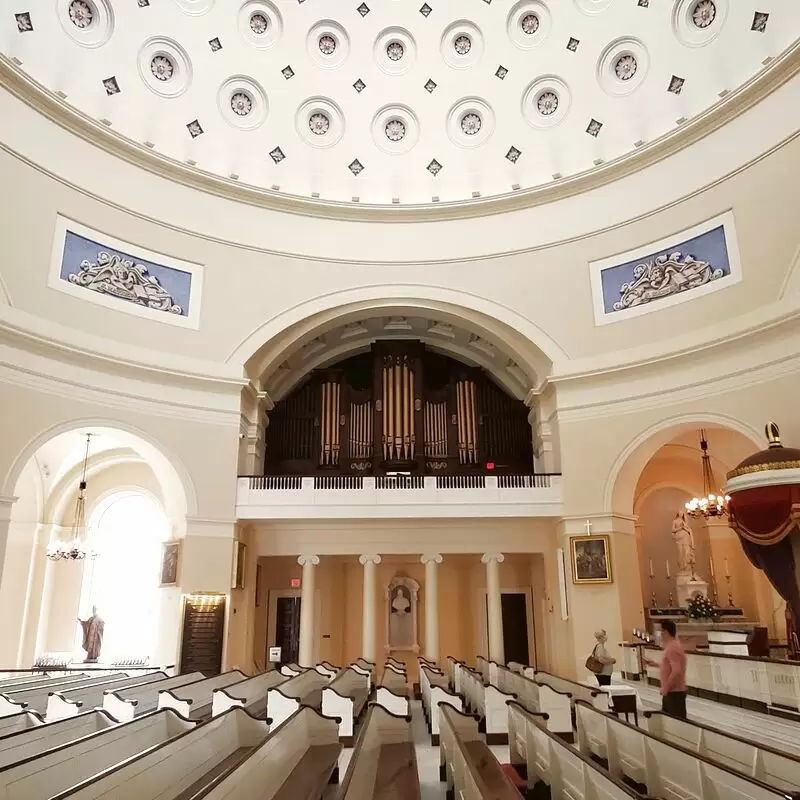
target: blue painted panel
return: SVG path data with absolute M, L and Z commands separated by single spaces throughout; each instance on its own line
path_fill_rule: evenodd
M 685 292 L 689 292 L 720 278 L 730 275 L 731 271 L 724 224 L 702 234 L 641 258 L 601 270 L 601 279 L 604 313 L 609 314 L 635 306 L 651 303 Z M 630 289 L 643 274 L 646 279 L 649 273 L 654 278 L 647 287 L 641 287 L 639 292 L 630 293 Z M 703 262 L 708 268 L 703 268 L 695 262 Z
M 193 275 L 187 271 L 159 264 L 137 257 L 74 233 L 67 230 L 61 264 L 60 278 L 73 284 L 128 302 L 155 310 L 187 317 L 189 313 Z M 108 269 L 102 270 L 108 279 L 96 274 L 105 265 Z M 103 260 L 101 252 L 111 257 L 111 261 Z M 127 276 L 120 281 L 120 276 L 127 272 Z M 91 277 L 98 276 L 98 281 Z

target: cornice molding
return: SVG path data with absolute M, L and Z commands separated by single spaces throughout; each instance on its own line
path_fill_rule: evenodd
M 57 96 L 29 77 L 10 59 L 0 55 L 0 85 L 40 114 L 61 127 L 119 158 L 159 176 L 216 196 L 285 213 L 337 220 L 395 222 L 455 220 L 505 213 L 530 208 L 590 191 L 650 166 L 698 141 L 747 111 L 792 78 L 800 69 L 800 40 L 785 51 L 761 72 L 706 111 L 633 152 L 582 173 L 556 181 L 552 184 L 494 197 L 438 204 L 412 205 L 396 207 L 326 201 L 278 193 L 252 186 L 246 186 L 155 153 L 144 145 L 131 140 L 62 102 Z

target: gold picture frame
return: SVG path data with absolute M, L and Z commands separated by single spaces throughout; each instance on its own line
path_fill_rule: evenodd
M 570 538 L 570 548 L 573 584 L 607 584 L 613 582 L 612 564 L 610 546 L 610 539 L 608 535 L 599 535 L 575 536 Z
M 162 543 L 162 548 L 159 577 L 159 588 L 174 586 L 178 584 L 178 574 L 180 559 L 180 541 L 171 540 Z
M 243 541 L 236 541 L 236 558 L 234 576 L 234 583 L 232 588 L 237 589 L 244 589 L 246 580 L 247 547 Z

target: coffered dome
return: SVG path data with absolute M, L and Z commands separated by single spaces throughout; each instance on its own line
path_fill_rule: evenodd
M 463 201 L 529 191 L 594 170 L 644 148 L 655 146 L 720 103 L 732 102 L 737 91 L 793 44 L 800 32 L 800 17 L 791 0 L 468 0 L 328 0 L 18 0 L 0 16 L 0 47 L 16 68 L 97 127 L 146 153 L 256 190 L 327 202 L 402 206 Z

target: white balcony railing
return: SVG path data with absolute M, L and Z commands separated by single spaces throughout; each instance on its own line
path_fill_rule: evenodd
M 289 476 L 256 476 L 239 478 L 237 490 L 237 515 L 239 519 L 364 518 L 409 517 L 425 518 L 438 517 L 493 517 L 558 516 L 562 514 L 561 475 L 390 476 L 378 477 L 332 475 L 311 477 Z

